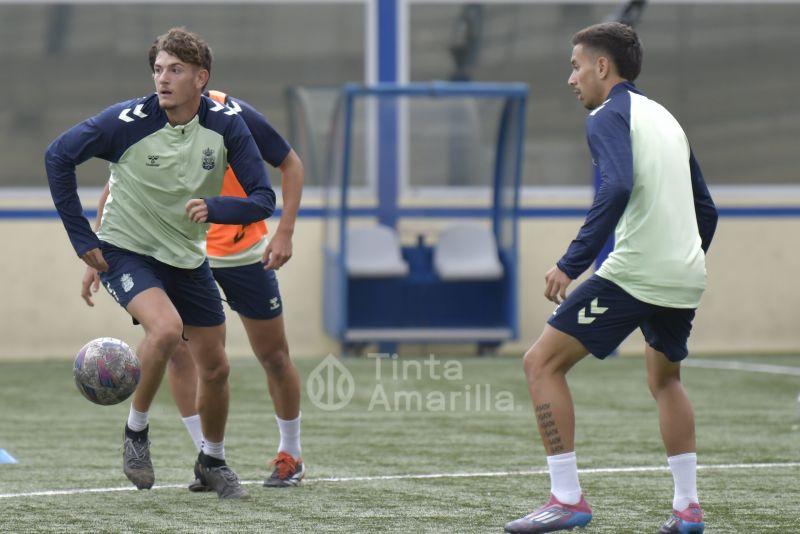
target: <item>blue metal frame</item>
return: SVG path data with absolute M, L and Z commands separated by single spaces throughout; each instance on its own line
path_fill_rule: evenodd
M 418 82 L 405 84 L 393 83 L 384 83 L 368 86 L 353 83 L 345 84 L 342 89 L 342 94 L 363 96 L 384 94 L 402 96 L 435 96 L 452 95 L 469 96 L 479 98 L 495 98 L 499 96 L 522 99 L 527 98 L 528 88 L 525 83 L 461 82 L 431 81 L 433 82 Z
M 377 19 L 377 33 L 378 61 L 377 70 L 379 83 L 390 83 L 397 82 L 398 77 L 397 47 L 399 39 L 398 33 L 397 0 L 378 0 L 376 13 Z
M 346 264 L 346 252 L 347 240 L 345 223 L 348 211 L 347 197 L 348 178 L 350 174 L 352 139 L 352 121 L 354 93 L 343 91 L 344 106 L 344 136 L 341 183 L 340 197 L 341 207 L 339 215 L 339 252 L 338 263 L 341 279 L 346 279 L 347 275 Z M 347 284 L 336 284 L 342 289 L 339 289 L 341 306 L 337 315 L 339 322 L 336 330 L 340 338 L 344 337 L 348 305 Z
M 398 165 L 399 157 L 397 139 L 398 134 L 397 107 L 395 102 L 385 102 L 379 105 L 377 138 L 379 143 L 377 161 L 380 179 L 377 184 L 380 210 L 379 223 L 392 227 L 396 226 L 397 214 Z M 397 0 L 378 0 L 377 7 L 378 70 L 378 83 L 396 83 L 398 79 L 398 31 Z
M 508 295 L 505 314 L 508 319 L 512 340 L 518 336 L 518 239 L 519 189 L 521 184 L 525 115 L 525 106 L 528 90 L 526 84 L 486 83 L 431 82 L 406 84 L 387 83 L 370 86 L 347 84 L 342 89 L 340 100 L 343 133 L 341 169 L 328 169 L 332 173 L 340 172 L 341 183 L 337 184 L 340 193 L 339 208 L 336 212 L 338 225 L 339 251 L 330 250 L 325 243 L 326 265 L 338 272 L 325 272 L 326 295 L 338 302 L 335 310 L 329 309 L 333 302 L 326 302 L 326 330 L 344 342 L 348 327 L 349 283 L 346 272 L 347 222 L 351 217 L 376 216 L 380 223 L 395 227 L 398 217 L 458 216 L 462 211 L 467 216 L 491 216 L 493 229 L 499 244 L 501 239 L 502 188 L 507 185 L 513 186 L 512 204 L 502 217 L 510 217 L 511 237 L 504 263 L 506 273 L 503 282 Z M 379 131 L 396 132 L 390 144 L 395 156 L 379 160 L 378 206 L 374 208 L 350 208 L 347 194 L 351 167 L 354 101 L 358 96 L 391 95 L 417 97 L 469 96 L 475 98 L 492 98 L 503 97 L 508 99 L 502 112 L 497 139 L 494 168 L 493 189 L 493 207 L 489 209 L 457 208 L 453 209 L 423 208 L 397 208 L 396 113 L 378 113 Z M 506 153 L 509 141 L 514 143 L 513 173 L 513 180 L 507 184 L 499 182 L 507 169 Z M 388 176 L 382 171 L 388 162 L 393 167 Z M 385 146 L 379 150 L 380 159 L 386 157 Z M 387 108 L 396 106 L 396 102 L 385 103 Z M 414 254 L 414 250 L 404 249 L 404 254 Z M 338 276 L 340 283 L 334 281 Z M 334 259 L 331 254 L 339 256 Z

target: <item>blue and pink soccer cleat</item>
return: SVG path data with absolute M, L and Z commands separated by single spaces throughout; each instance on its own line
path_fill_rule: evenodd
M 704 514 L 698 503 L 691 503 L 684 511 L 678 511 L 673 509 L 671 517 L 659 528 L 659 534 L 702 534 L 704 531 Z
M 592 519 L 591 509 L 583 498 L 575 505 L 569 505 L 559 502 L 552 494 L 550 501 L 542 507 L 519 519 L 505 524 L 505 532 L 512 534 L 534 534 L 552 532 L 564 530 L 571 530 L 576 527 L 585 528 Z

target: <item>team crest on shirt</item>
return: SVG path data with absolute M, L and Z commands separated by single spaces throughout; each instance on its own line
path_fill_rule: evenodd
M 213 150 L 211 148 L 207 148 L 202 151 L 203 155 L 202 164 L 203 169 L 208 171 L 212 170 L 215 166 L 215 159 Z

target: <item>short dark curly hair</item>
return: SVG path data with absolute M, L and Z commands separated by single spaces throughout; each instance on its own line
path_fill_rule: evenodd
M 210 48 L 203 38 L 181 27 L 176 27 L 157 37 L 149 51 L 149 65 L 153 72 L 156 57 L 160 51 L 164 51 L 178 58 L 183 62 L 201 67 L 211 73 L 212 53 Z
M 609 55 L 614 63 L 620 76 L 626 80 L 633 81 L 637 78 L 641 70 L 643 51 L 641 43 L 637 34 L 630 26 L 617 22 L 606 22 L 593 25 L 576 32 L 571 39 L 573 46 L 580 44 L 592 49 Z

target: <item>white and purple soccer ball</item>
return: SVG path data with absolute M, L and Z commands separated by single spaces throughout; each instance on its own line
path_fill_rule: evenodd
M 75 358 L 73 373 L 76 386 L 83 396 L 94 403 L 102 405 L 112 405 L 122 402 L 132 394 L 138 385 L 140 377 L 140 362 L 134 351 L 124 342 L 115 338 L 105 337 L 92 340 L 82 347 Z

